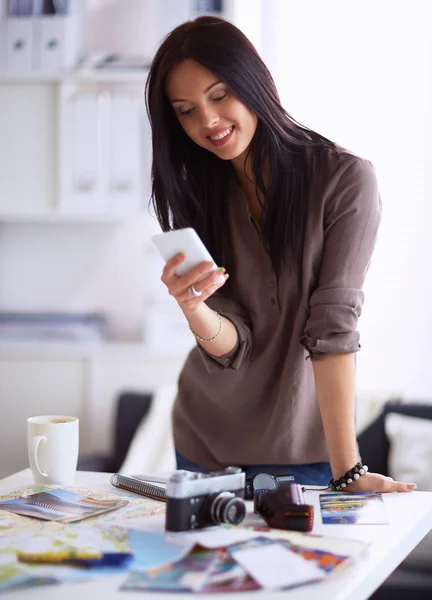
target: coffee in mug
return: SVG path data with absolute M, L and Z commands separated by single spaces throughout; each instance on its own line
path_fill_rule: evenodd
M 73 480 L 77 467 L 79 443 L 79 421 L 76 417 L 59 415 L 42 416 L 32 417 L 27 420 L 27 437 L 29 462 L 33 475 L 36 485 L 69 485 Z

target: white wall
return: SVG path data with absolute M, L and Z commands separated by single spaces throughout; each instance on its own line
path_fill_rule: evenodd
M 359 419 L 363 417 L 364 401 L 380 401 L 392 395 L 432 401 L 432 376 L 429 364 L 430 338 L 432 334 L 432 313 L 429 308 L 432 289 L 432 238 L 429 231 L 432 218 L 431 197 L 432 190 L 431 171 L 432 153 L 431 130 L 432 99 L 430 2 L 420 0 L 407 2 L 385 0 L 356 3 L 334 0 L 325 2 L 306 0 L 274 0 L 272 8 L 276 15 L 277 64 L 275 73 L 284 106 L 294 118 L 372 161 L 377 168 L 383 204 L 383 215 L 379 238 L 365 287 L 366 301 L 359 325 L 363 347 L 358 356 L 358 386 L 360 402 Z
M 85 52 L 98 52 L 106 50 L 142 55 L 150 58 L 164 36 L 177 25 L 193 16 L 196 5 L 195 0 L 81 0 L 86 10 L 84 44 Z M 275 0 L 224 0 L 223 5 L 224 16 L 238 26 L 243 31 L 262 54 L 267 63 L 273 63 L 272 48 L 272 36 L 265 36 L 265 31 L 270 27 L 273 17 L 272 6 Z
M 130 54 L 140 54 L 150 59 L 164 36 L 176 26 L 193 16 L 195 7 L 195 0 L 83 0 L 86 11 L 86 21 L 84 45 L 85 49 L 90 52 L 98 52 L 106 50 Z M 251 0 L 255 2 L 260 0 Z

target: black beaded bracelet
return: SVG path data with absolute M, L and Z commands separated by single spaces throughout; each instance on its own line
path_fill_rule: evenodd
M 336 480 L 332 478 L 329 483 L 329 487 L 334 491 L 341 491 L 363 475 L 367 473 L 368 469 L 367 465 L 363 465 L 362 462 L 358 462 L 353 468 L 346 472 L 344 476 Z

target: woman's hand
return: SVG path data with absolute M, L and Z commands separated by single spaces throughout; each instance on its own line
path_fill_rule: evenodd
M 228 276 L 222 267 L 215 270 L 211 270 L 214 264 L 211 262 L 204 262 L 192 269 L 184 275 L 178 277 L 175 273 L 175 269 L 185 260 L 185 254 L 177 254 L 165 264 L 161 278 L 162 281 L 167 287 L 169 294 L 174 297 L 184 312 L 193 312 L 197 310 L 199 306 L 217 290 L 224 285 L 225 281 L 221 283 L 218 281 L 222 273 L 226 280 Z M 193 285 L 196 292 L 200 292 L 200 295 L 195 297 L 191 293 L 191 286 Z M 202 277 L 207 274 L 203 279 Z
M 344 492 L 358 493 L 371 492 L 381 493 L 390 492 L 409 492 L 416 488 L 416 484 L 412 483 L 405 483 L 397 481 L 390 477 L 381 475 L 381 474 L 367 472 L 366 474 L 362 476 L 344 489 Z

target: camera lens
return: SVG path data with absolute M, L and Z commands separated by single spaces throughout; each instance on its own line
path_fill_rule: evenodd
M 222 492 L 217 494 L 210 499 L 210 517 L 212 522 L 218 524 L 222 523 L 239 524 L 244 519 L 246 512 L 246 507 L 244 501 L 230 492 Z

